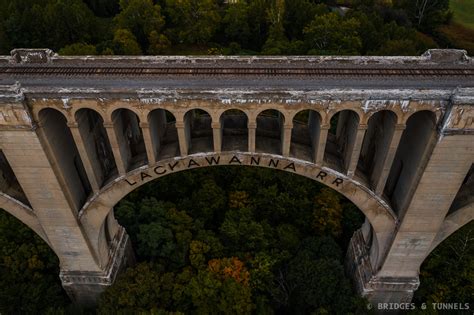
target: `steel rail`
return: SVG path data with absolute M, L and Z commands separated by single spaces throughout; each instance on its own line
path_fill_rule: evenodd
M 183 75 L 200 76 L 309 76 L 378 76 L 396 76 L 429 77 L 438 76 L 442 77 L 451 76 L 474 76 L 474 68 L 361 68 L 289 68 L 277 67 L 273 68 L 227 67 L 142 67 L 115 67 L 93 66 L 70 67 L 60 66 L 8 66 L 4 67 L 0 66 L 0 75 L 25 76 L 134 76 L 179 76 Z

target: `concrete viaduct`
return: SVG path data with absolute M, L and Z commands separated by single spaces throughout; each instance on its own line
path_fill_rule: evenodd
M 278 169 L 305 176 L 331 187 L 352 201 L 367 216 L 363 227 L 354 234 L 347 253 L 346 264 L 360 293 L 374 302 L 409 302 L 419 284 L 419 267 L 431 251 L 447 237 L 474 218 L 474 60 L 461 50 L 431 50 L 418 57 L 124 57 L 117 56 L 89 57 L 61 57 L 46 49 L 16 49 L 8 56 L 0 56 L 0 206 L 35 231 L 53 250 L 59 258 L 63 286 L 74 301 L 85 304 L 93 304 L 104 287 L 111 285 L 122 268 L 134 260 L 127 232 L 114 219 L 113 207 L 132 190 L 162 176 L 193 168 L 220 165 L 250 165 Z

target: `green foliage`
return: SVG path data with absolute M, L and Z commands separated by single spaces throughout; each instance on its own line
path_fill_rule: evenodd
M 192 275 L 188 270 L 184 270 L 179 274 L 161 272 L 161 267 L 150 263 L 141 263 L 133 267 L 128 269 L 122 274 L 118 278 L 112 287 L 108 288 L 101 296 L 99 303 L 98 314 L 105 314 L 123 313 L 152 312 L 157 313 L 164 312 L 176 312 L 180 308 L 186 307 L 187 303 L 183 295 L 186 285 L 190 280 Z
M 57 258 L 45 242 L 27 227 L 0 209 L 0 314 L 14 314 L 23 313 L 34 314 L 46 312 L 52 308 L 62 308 L 69 301 L 62 289 L 59 277 L 59 263 Z
M 448 22 L 451 16 L 449 9 L 449 0 L 420 0 L 416 1 L 408 0 L 396 0 L 394 3 L 395 7 L 401 8 L 406 11 L 416 27 L 420 30 L 428 32 L 432 32 L 437 27 Z
M 315 198 L 313 216 L 313 226 L 317 234 L 322 235 L 332 235 L 336 237 L 340 236 L 342 232 L 342 226 L 341 222 L 343 209 L 340 203 L 340 195 L 336 192 L 328 188 L 323 188 L 319 194 Z
M 249 22 L 249 6 L 246 1 L 240 1 L 236 3 L 227 7 L 225 15 L 222 21 L 225 30 L 225 34 L 228 40 L 236 42 L 244 46 L 248 44 L 251 34 Z
M 157 31 L 153 30 L 154 31 L 151 31 L 148 38 L 149 46 L 147 51 L 149 54 L 156 55 L 164 53 L 166 49 L 170 47 L 171 43 L 165 35 L 161 34 L 160 35 Z
M 304 29 L 305 40 L 309 49 L 308 54 L 319 54 L 326 55 L 333 54 L 338 55 L 353 54 L 357 54 L 361 51 L 362 43 L 359 35 L 357 32 L 360 23 L 354 18 L 345 19 L 336 13 L 330 13 L 320 16 L 316 16 L 310 24 L 306 27 Z
M 218 28 L 221 18 L 219 14 L 216 0 L 165 0 L 167 13 L 173 26 L 170 32 L 172 40 L 176 42 L 181 42 L 189 44 L 204 44 L 211 40 Z
M 112 17 L 119 12 L 119 1 L 117 0 L 84 0 L 84 1 L 89 8 L 93 11 L 96 16 L 103 17 Z
M 151 45 L 151 41 L 153 40 L 153 47 L 150 48 L 155 52 L 161 46 L 166 43 L 167 39 L 164 35 L 160 36 L 160 32 L 164 24 L 164 18 L 161 13 L 161 7 L 157 4 L 153 4 L 153 0 L 120 0 L 120 6 L 121 12 L 114 18 L 117 29 L 124 29 L 129 31 L 133 34 L 140 45 L 143 51 L 147 51 Z
M 251 291 L 249 286 L 239 283 L 232 278 L 221 279 L 214 273 L 210 271 L 199 271 L 197 275 L 192 278 L 187 289 L 187 293 L 191 296 L 192 301 L 196 309 L 196 314 L 249 314 L 253 308 L 251 297 Z
M 129 30 L 125 29 L 119 29 L 115 31 L 113 40 L 114 46 L 114 53 L 122 55 L 138 55 L 142 54 L 141 49 L 135 37 Z
M 448 5 L 449 0 L 410 0 L 376 1 L 372 0 L 334 1 L 291 0 L 240 0 L 234 3 L 225 3 L 221 0 L 41 0 L 0 0 L 0 53 L 8 53 L 13 47 L 48 47 L 56 50 L 80 43 L 87 43 L 96 47 L 98 54 L 138 54 L 137 43 L 142 53 L 153 54 L 286 54 L 389 54 L 418 55 L 428 48 L 439 46 L 451 46 L 470 49 L 472 42 L 469 32 L 462 31 L 461 37 L 456 32 L 462 25 L 454 24 L 446 28 L 451 16 Z M 463 6 L 470 8 L 466 5 L 454 0 L 456 12 L 455 18 L 468 28 L 468 10 L 462 11 Z M 393 25 L 407 30 L 394 37 Z M 347 11 L 338 10 L 337 5 L 350 6 Z M 71 52 L 81 54 L 84 50 L 75 48 Z M 416 30 L 430 34 L 417 35 Z M 128 30 L 133 36 L 126 34 L 121 30 Z M 434 36 L 437 44 L 428 36 Z
M 97 55 L 97 51 L 95 47 L 95 46 L 83 43 L 77 43 L 69 45 L 68 45 L 60 49 L 58 53 L 61 55 Z

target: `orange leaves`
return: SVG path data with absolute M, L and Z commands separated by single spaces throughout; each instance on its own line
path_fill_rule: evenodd
M 222 279 L 226 279 L 233 278 L 236 282 L 247 286 L 249 282 L 250 278 L 250 273 L 246 268 L 243 262 L 236 257 L 230 257 L 232 258 L 213 259 L 208 262 L 208 267 L 209 271 L 217 275 Z

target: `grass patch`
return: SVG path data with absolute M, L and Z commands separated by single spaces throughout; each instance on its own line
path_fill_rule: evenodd
M 454 14 L 453 19 L 454 17 L 454 22 L 460 24 L 465 27 L 474 30 L 474 0 L 450 0 L 450 8 Z

